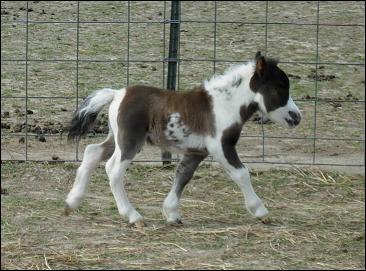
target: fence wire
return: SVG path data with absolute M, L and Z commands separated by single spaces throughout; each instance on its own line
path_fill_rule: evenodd
M 333 27 L 335 32 L 338 27 L 363 28 L 363 43 L 365 25 L 361 23 L 321 23 L 320 1 L 316 2 L 314 11 L 317 22 L 274 22 L 269 20 L 269 5 L 272 1 L 263 1 L 265 10 L 263 18 L 258 18 L 258 22 L 238 20 L 219 20 L 219 13 L 218 4 L 225 5 L 224 1 L 212 1 L 213 5 L 211 9 L 213 16 L 212 20 L 202 19 L 186 20 L 188 19 L 171 20 L 167 15 L 172 3 L 164 0 L 161 12 L 163 18 L 158 20 L 142 18 L 139 20 L 131 19 L 132 1 L 127 1 L 127 19 L 109 21 L 105 20 L 98 21 L 81 19 L 80 15 L 85 1 L 75 1 L 76 13 L 75 20 L 35 20 L 29 18 L 29 13 L 33 11 L 30 7 L 30 1 L 26 1 L 25 19 L 18 19 L 12 22 L 3 20 L 3 7 L 8 1 L 2 1 L 2 15 L 1 28 L 16 24 L 25 25 L 25 51 L 24 58 L 3 56 L 3 50 L 7 49 L 2 47 L 1 65 L 3 70 L 3 65 L 24 65 L 25 73 L 25 95 L 3 95 L 3 83 L 1 94 L 2 105 L 12 100 L 24 100 L 25 130 L 20 132 L 11 132 L 1 129 L 2 147 L 2 154 L 8 153 L 8 146 L 5 138 L 15 138 L 24 137 L 24 153 L 15 150 L 14 153 L 21 154 L 15 158 L 8 154 L 7 159 L 2 157 L 2 161 L 48 161 L 57 160 L 50 157 L 34 159 L 29 157 L 30 151 L 30 137 L 38 136 L 29 131 L 29 101 L 48 99 L 75 101 L 75 108 L 77 108 L 82 97 L 80 93 L 80 78 L 81 64 L 88 63 L 120 64 L 125 65 L 126 73 L 126 85 L 130 85 L 131 65 L 147 63 L 162 64 L 162 78 L 161 87 L 165 88 L 167 78 L 166 63 L 178 62 L 177 88 L 179 89 L 181 84 L 181 65 L 188 63 L 212 63 L 212 70 L 215 75 L 218 69 L 218 64 L 232 64 L 244 62 L 251 59 L 226 59 L 218 57 L 217 51 L 218 45 L 218 26 L 223 25 L 237 24 L 251 26 L 256 25 L 265 27 L 262 34 L 264 38 L 263 53 L 268 55 L 268 40 L 269 26 L 310 26 L 315 27 L 315 61 L 302 60 L 294 61 L 281 59 L 281 64 L 313 66 L 315 70 L 314 91 L 314 97 L 297 98 L 293 101 L 314 105 L 312 136 L 286 136 L 266 135 L 265 123 L 261 123 L 261 131 L 259 135 L 241 135 L 248 139 L 259 139 L 261 143 L 260 155 L 243 162 L 248 163 L 311 165 L 349 166 L 365 166 L 365 159 L 351 163 L 340 162 L 336 163 L 321 162 L 317 161 L 317 143 L 324 141 L 339 141 L 362 145 L 364 149 L 359 152 L 365 156 L 365 126 L 363 126 L 363 134 L 355 138 L 351 133 L 341 137 L 333 136 L 318 136 L 318 126 L 317 122 L 319 102 L 359 104 L 363 105 L 363 122 L 365 118 L 365 98 L 355 99 L 332 98 L 321 101 L 319 97 L 319 87 L 318 82 L 320 66 L 328 65 L 334 67 L 365 67 L 363 51 L 363 62 L 349 61 L 321 61 L 319 49 L 319 33 L 321 27 Z M 80 39 L 82 34 L 79 30 L 86 24 L 93 25 L 127 25 L 126 59 L 90 59 L 82 58 L 80 54 Z M 76 25 L 75 59 L 52 58 L 44 59 L 29 58 L 29 48 L 33 45 L 29 38 L 29 27 L 37 25 L 58 25 L 64 25 L 65 29 L 70 25 Z M 33 63 L 66 63 L 75 64 L 75 95 L 71 96 L 59 95 L 29 95 L 29 65 Z M 213 48 L 212 57 L 182 57 L 181 50 L 181 42 L 178 46 L 178 58 L 170 58 L 166 56 L 168 37 L 165 32 L 172 24 L 196 24 L 202 26 L 212 26 L 213 32 Z M 162 55 L 157 59 L 133 59 L 130 54 L 131 48 L 130 42 L 132 34 L 131 25 L 161 25 L 162 33 Z M 266 140 L 308 140 L 312 142 L 312 156 L 310 162 L 294 161 L 277 161 L 269 160 L 266 150 Z M 75 159 L 61 158 L 56 161 L 68 162 L 80 161 L 80 146 L 75 145 Z M 44 133 L 45 138 L 61 138 L 62 144 L 66 144 L 65 136 L 61 134 Z M 137 159 L 136 162 L 161 162 L 161 159 Z M 173 161 L 178 160 L 180 156 L 176 156 Z M 363 18 L 366 12 L 363 8 Z M 2 110 L 2 124 L 4 119 Z M 185 2 L 180 2 L 183 7 Z M 98 135 L 94 137 L 102 137 Z

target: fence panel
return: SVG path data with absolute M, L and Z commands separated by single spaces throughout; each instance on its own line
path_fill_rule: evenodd
M 170 14 L 172 2 L 128 1 L 109 2 L 101 1 L 1 1 L 1 150 L 2 160 L 31 161 L 80 161 L 86 144 L 100 142 L 107 132 L 107 113 L 103 111 L 94 130 L 76 146 L 66 143 L 65 128 L 71 115 L 82 99 L 95 89 L 106 87 L 119 88 L 135 84 L 146 84 L 167 88 L 167 77 L 176 80 L 178 91 L 190 89 L 216 73 L 221 73 L 231 65 L 251 60 L 258 49 L 268 56 L 279 58 L 281 67 L 287 72 L 291 82 L 292 96 L 304 114 L 302 125 L 292 130 L 285 130 L 272 123 L 262 123 L 260 119 L 247 121 L 237 148 L 243 162 L 253 163 L 350 166 L 365 166 L 365 43 L 365 2 L 349 1 L 340 2 L 272 1 L 251 2 L 223 1 L 210 1 L 202 2 L 180 1 L 180 19 L 171 19 Z M 176 59 L 168 45 L 171 25 L 179 25 L 179 41 L 177 51 L 177 78 L 172 78 L 168 73 L 168 66 Z M 161 153 L 155 148 L 147 146 L 135 160 L 146 162 L 162 162 Z M 172 160 L 176 161 L 180 156 L 174 155 Z

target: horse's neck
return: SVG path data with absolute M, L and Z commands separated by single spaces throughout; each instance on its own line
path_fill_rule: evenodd
M 250 88 L 249 83 L 254 71 L 254 67 L 252 63 L 249 63 L 244 65 L 240 65 L 232 68 L 224 74 L 219 76 L 215 76 L 210 80 L 205 82 L 205 89 L 212 98 L 213 100 L 215 118 L 217 121 L 216 125 L 224 128 L 235 123 L 243 123 L 243 118 L 241 115 L 243 111 L 243 108 L 247 108 L 253 103 L 255 94 Z

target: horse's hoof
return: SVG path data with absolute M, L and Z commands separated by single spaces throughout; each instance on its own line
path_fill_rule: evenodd
M 73 211 L 73 209 L 72 208 L 67 205 L 69 204 L 65 204 L 64 215 L 69 216 Z
M 260 218 L 260 221 L 264 224 L 268 224 L 272 223 L 272 220 L 270 216 L 267 216 Z
M 138 220 L 138 221 L 131 223 L 129 223 L 129 227 L 139 229 L 143 229 L 146 225 L 147 224 L 143 221 L 145 220 Z
M 173 221 L 168 221 L 168 225 L 173 226 L 179 227 L 184 225 L 181 219 L 177 219 Z

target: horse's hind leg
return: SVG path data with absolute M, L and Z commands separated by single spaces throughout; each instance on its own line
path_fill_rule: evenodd
M 72 210 L 78 207 L 86 191 L 88 185 L 90 181 L 90 177 L 93 171 L 101 161 L 105 160 L 111 157 L 113 153 L 115 145 L 114 138 L 111 132 L 107 137 L 102 143 L 98 144 L 91 144 L 86 147 L 81 165 L 80 166 L 77 171 L 76 177 L 73 186 L 66 199 L 65 214 L 69 214 Z
M 127 169 L 136 153 L 136 151 L 128 151 L 128 155 L 126 155 L 126 149 L 122 152 L 120 148 L 117 143 L 114 153 L 111 158 L 107 161 L 106 166 L 106 171 L 109 178 L 111 190 L 115 199 L 119 213 L 123 216 L 128 218 L 130 224 L 135 226 L 140 227 L 144 226 L 143 218 L 135 209 L 131 204 L 128 199 L 126 192 L 124 188 L 124 176 Z

